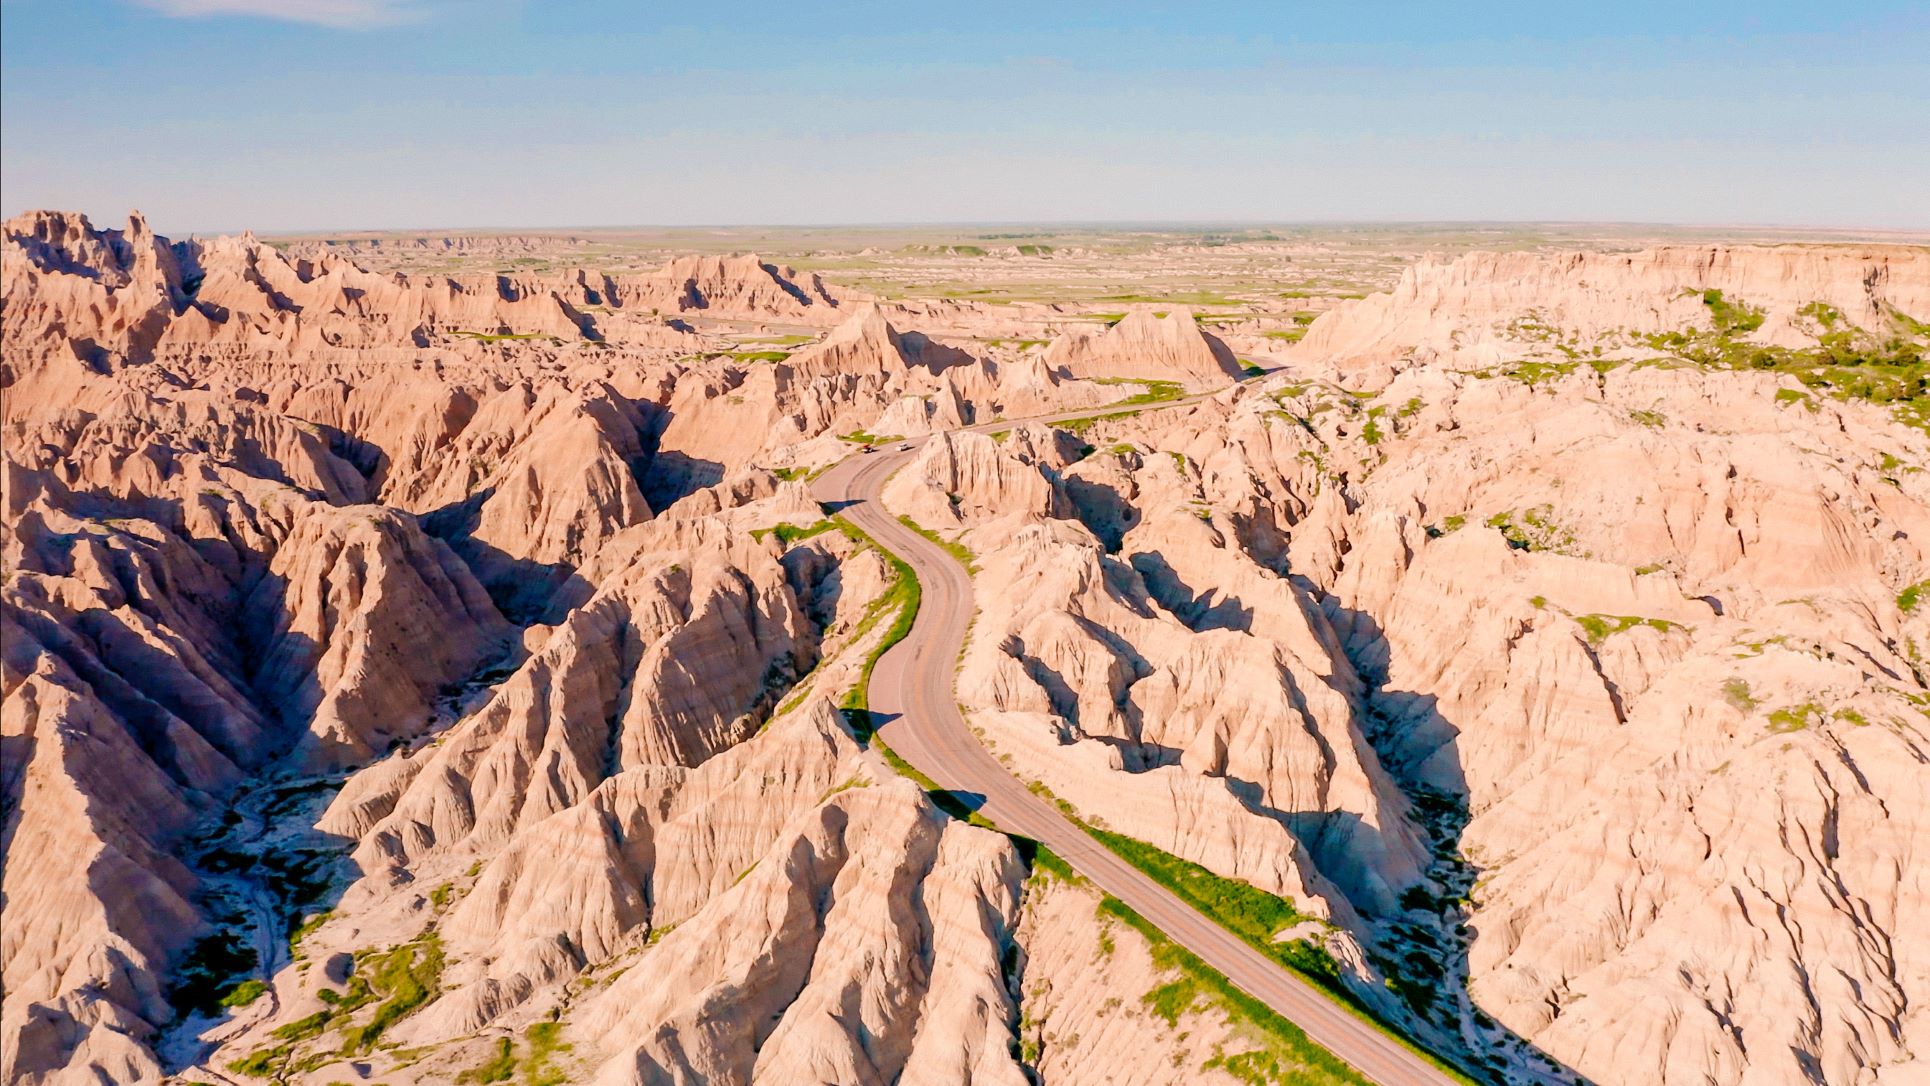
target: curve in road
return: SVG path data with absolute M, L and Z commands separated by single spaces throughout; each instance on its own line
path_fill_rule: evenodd
M 975 612 L 970 574 L 941 548 L 906 526 L 884 508 L 880 492 L 889 476 L 913 457 L 920 439 L 909 448 L 850 456 L 818 478 L 813 490 L 820 501 L 842 506 L 841 514 L 913 568 L 922 585 L 922 602 L 910 633 L 878 661 L 868 691 L 871 711 L 887 721 L 878 732 L 891 749 L 947 790 L 984 797 L 979 812 L 1003 829 L 1041 842 L 1108 894 L 1116 897 L 1243 990 L 1295 1023 L 1313 1040 L 1382 1086 L 1453 1086 L 1454 1080 L 1422 1057 L 1195 910 L 1164 887 L 1104 847 L 1001 766 L 968 729 L 953 694 L 956 665 Z M 1015 425 L 1010 421 L 972 429 Z

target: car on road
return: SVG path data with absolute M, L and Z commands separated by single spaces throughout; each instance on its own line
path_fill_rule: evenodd
M 910 442 L 906 442 L 898 446 L 898 451 L 912 451 L 913 446 Z

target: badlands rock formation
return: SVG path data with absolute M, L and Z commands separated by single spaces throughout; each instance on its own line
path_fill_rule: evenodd
M 1828 308 L 1849 326 L 1882 333 L 1896 313 L 1917 317 L 1930 311 L 1930 251 L 1908 246 L 1747 248 L 1671 246 L 1631 253 L 1475 253 L 1448 263 L 1429 257 L 1407 268 L 1395 289 L 1337 309 L 1312 323 L 1295 356 L 1352 369 L 1409 357 L 1433 357 L 1482 365 L 1520 351 L 1524 343 L 1560 341 L 1586 351 L 1604 343 L 1614 346 L 1638 336 L 1708 326 L 1713 318 L 1704 296 L 1709 291 L 1762 310 L 1764 318 L 1750 340 L 1787 347 L 1813 345 Z
M 1711 289 L 1764 315 L 1811 318 L 1776 366 L 1795 367 L 1847 334 L 1870 372 L 1919 365 L 1926 254 L 1719 251 L 1685 271 L 1669 253 L 1553 260 L 1505 256 L 1410 272 L 1401 289 L 1322 319 L 1329 333 L 1300 351 L 1311 371 L 1186 409 L 1103 423 L 1082 435 L 1093 453 L 1074 466 L 1015 441 L 1010 449 L 965 438 L 930 447 L 887 497 L 921 518 L 950 507 L 981 569 L 981 611 L 959 688 L 993 747 L 1092 819 L 1283 895 L 1357 934 L 1370 979 L 1468 978 L 1467 1003 L 1407 998 L 1417 1034 L 1443 1029 L 1504 1060 L 1503 1030 L 1597 1082 L 1905 1082 L 1923 1074 L 1924 884 L 1912 860 L 1929 835 L 1921 585 L 1930 574 L 1924 432 L 1815 363 L 1824 383 L 1597 354 L 1545 362 L 1548 339 L 1573 343 L 1590 329 L 1711 321 Z M 1472 374 L 1433 364 L 1457 345 L 1430 336 L 1489 327 L 1488 367 Z M 1399 360 L 1407 369 L 1356 395 L 1320 379 L 1317 357 L 1330 377 L 1363 383 L 1362 358 Z M 1266 846 L 1239 826 L 1260 812 L 1293 832 L 1292 848 Z M 1604 266 L 1671 269 L 1665 285 L 1596 277 Z M 1317 757 L 1295 764 L 1295 735 L 1318 737 Z M 1356 330 L 1378 354 L 1341 351 Z
M 1185 306 L 1161 313 L 1142 305 L 1102 332 L 1071 335 L 1053 342 L 1045 363 L 1076 377 L 1137 377 L 1180 382 L 1189 386 L 1214 387 L 1241 376 L 1241 366 L 1229 348 L 1215 336 L 1202 329 Z
M 355 248 L 163 239 L 137 215 L 120 231 L 46 211 L 5 223 L 0 275 L 4 536 L 0 623 L 0 784 L 5 822 L 0 1082 L 141 1082 L 1096 1083 L 1359 1081 L 1202 978 L 1172 946 L 1029 844 L 960 820 L 891 768 L 850 699 L 906 594 L 888 557 L 824 517 L 804 477 L 870 441 L 931 435 L 885 490 L 885 504 L 970 549 L 979 609 L 955 687 L 983 741 L 1015 771 L 1097 826 L 1271 895 L 1281 940 L 1330 985 L 1489 1082 L 1908 1083 L 1930 1047 L 1924 796 L 1930 449 L 1905 396 L 1851 376 L 1907 379 L 1930 296 L 1922 250 L 1720 249 L 1564 257 L 1487 256 L 1412 268 L 1399 288 L 1320 317 L 1288 372 L 1241 385 L 1231 352 L 1181 309 L 1051 341 L 1067 310 L 930 301 L 882 307 L 758 257 L 678 257 L 658 272 L 423 276 L 364 271 Z M 1132 414 L 1135 389 L 1093 377 L 1221 389 L 1200 403 Z M 1085 413 L 1056 429 L 1026 416 Z

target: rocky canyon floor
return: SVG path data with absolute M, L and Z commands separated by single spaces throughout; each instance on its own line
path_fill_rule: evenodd
M 0 239 L 3 913 L 0 1080 L 7 1083 L 1226 1084 L 1373 1082 L 1342 1050 L 1109 891 L 1091 856 L 1107 857 L 1443 1080 L 1488 1083 L 1900 1086 L 1930 1082 L 1930 566 L 1930 247 L 1923 238 L 1540 227 L 834 229 L 182 238 L 51 210 L 9 220 Z M 1000 799 L 953 779 L 966 749 L 1079 834 L 1057 852 L 1000 821 Z M 952 754 L 915 744 L 886 687 L 958 713 Z M 906 636 L 961 600 L 962 649 Z M 826 486 L 880 464 L 862 514 Z

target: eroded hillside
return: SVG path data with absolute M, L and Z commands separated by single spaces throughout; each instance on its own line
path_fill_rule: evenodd
M 884 501 L 971 559 L 978 609 L 955 689 L 981 739 L 1012 769 L 1133 855 L 1249 910 L 1225 915 L 1337 994 L 1475 1074 L 1499 1081 L 1888 1083 L 1922 1071 L 1930 958 L 1916 854 L 1924 840 L 1929 441 L 1921 428 L 1930 255 L 1909 246 L 1481 256 L 1411 267 L 1394 291 L 1324 308 L 1297 345 L 1164 303 L 1129 311 L 874 298 L 758 257 L 682 257 L 654 270 L 426 276 L 363 270 L 356 248 L 169 239 L 43 211 L 4 226 L 6 927 L 2 1077 L 9 1081 L 1046 1082 L 1359 1081 L 1352 1071 L 1245 1003 L 1068 868 L 926 794 L 882 754 L 853 695 L 909 598 L 904 568 L 811 499 L 810 475 L 864 447 L 924 441 Z

